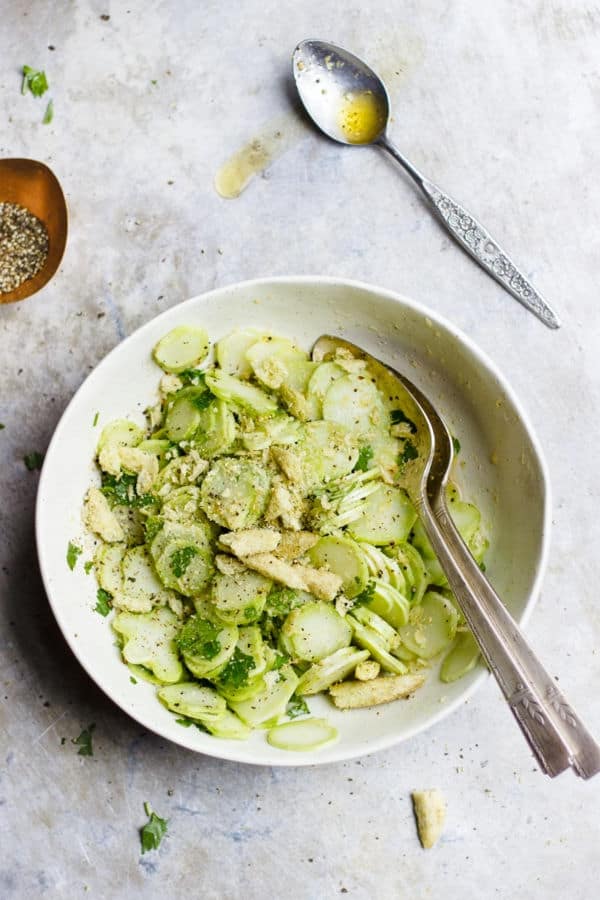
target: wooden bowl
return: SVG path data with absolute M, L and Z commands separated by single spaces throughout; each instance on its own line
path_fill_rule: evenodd
M 49 239 L 49 249 L 45 263 L 39 272 L 12 291 L 0 294 L 0 304 L 23 300 L 39 291 L 54 275 L 62 259 L 67 242 L 68 220 L 66 201 L 61 187 L 54 173 L 44 163 L 27 159 L 1 159 L 0 164 L 0 202 L 17 203 L 29 209 L 46 227 Z

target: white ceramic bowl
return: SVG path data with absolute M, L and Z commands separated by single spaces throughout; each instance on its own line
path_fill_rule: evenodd
M 116 704 L 147 728 L 187 748 L 214 756 L 256 764 L 299 765 L 344 760 L 391 746 L 435 724 L 470 696 L 486 674 L 480 667 L 455 684 L 442 685 L 434 672 L 423 689 L 410 699 L 368 710 L 346 712 L 336 711 L 325 698 L 310 698 L 311 712 L 325 714 L 340 731 L 339 742 L 316 753 L 290 753 L 272 748 L 259 730 L 246 742 L 225 741 L 176 724 L 174 716 L 161 706 L 150 683 L 131 684 L 129 670 L 121 662 L 108 621 L 94 612 L 96 586 L 94 576 L 84 574 L 85 553 L 72 573 L 64 560 L 69 540 L 87 541 L 81 521 L 82 498 L 91 481 L 99 479 L 92 459 L 101 426 L 116 417 L 129 417 L 143 423 L 143 409 L 155 400 L 159 372 L 149 353 L 158 338 L 179 323 L 201 323 L 214 341 L 239 326 L 261 326 L 294 338 L 308 349 L 321 332 L 340 333 L 407 374 L 437 406 L 462 445 L 455 476 L 466 497 L 479 503 L 491 542 L 487 565 L 489 577 L 513 614 L 523 623 L 532 608 L 545 564 L 549 538 L 549 486 L 541 451 L 525 414 L 503 377 L 470 339 L 434 313 L 395 294 L 365 284 L 320 277 L 289 277 L 251 281 L 216 290 L 181 304 L 158 316 L 116 347 L 89 376 L 67 407 L 49 446 L 41 476 L 36 513 L 36 531 L 41 570 L 51 607 L 67 642 L 86 671 Z M 91 427 L 96 411 L 100 413 L 97 428 Z

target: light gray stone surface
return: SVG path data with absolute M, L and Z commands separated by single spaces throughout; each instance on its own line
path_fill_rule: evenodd
M 250 768 L 193 755 L 146 732 L 110 703 L 73 660 L 50 614 L 36 565 L 32 522 L 37 476 L 24 468 L 23 453 L 44 449 L 67 401 L 92 367 L 125 335 L 163 309 L 214 286 L 259 275 L 317 273 L 354 277 L 399 290 L 448 316 L 497 361 L 528 409 L 547 453 L 554 489 L 554 528 L 549 570 L 528 634 L 588 722 L 600 735 L 600 619 L 598 597 L 598 491 L 600 306 L 598 299 L 600 178 L 600 10 L 584 0 L 368 2 L 154 2 L 0 2 L 0 156 L 30 156 L 50 163 L 65 187 L 71 215 L 68 251 L 56 279 L 34 299 L 0 310 L 0 554 L 0 680 L 0 897 L 178 897 L 319 900 L 345 894 L 357 900 L 412 898 L 591 898 L 597 887 L 599 782 L 583 784 L 567 774 L 552 783 L 539 773 L 492 682 L 455 716 L 401 747 L 356 762 L 302 771 Z M 396 114 L 391 132 L 412 160 L 474 211 L 501 239 L 558 309 L 565 327 L 551 334 L 450 244 L 404 177 L 374 150 L 342 149 L 300 128 L 289 150 L 235 202 L 218 198 L 212 180 L 224 159 L 265 128 L 295 129 L 287 76 L 291 49 L 305 35 L 331 38 L 363 55 L 387 77 Z M 438 785 L 448 797 L 448 824 L 438 848 L 425 852 L 418 845 L 409 798 L 411 789 Z M 20 95 L 19 68 L 25 63 L 47 69 L 56 110 L 52 126 L 40 125 L 45 102 Z M 159 852 L 140 857 L 138 835 L 146 799 L 169 821 L 169 834 Z M 92 721 L 96 723 L 94 758 L 80 758 L 70 740 Z

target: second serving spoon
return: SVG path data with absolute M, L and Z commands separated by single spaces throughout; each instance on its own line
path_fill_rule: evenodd
M 377 145 L 391 155 L 405 170 L 421 189 L 437 218 L 469 255 L 490 275 L 549 328 L 560 328 L 560 320 L 553 310 L 482 225 L 464 208 L 423 175 L 390 141 L 386 133 L 390 112 L 389 98 L 383 82 L 362 60 L 345 50 L 330 43 L 317 40 L 305 40 L 296 47 L 293 56 L 293 74 L 302 103 L 312 120 L 327 136 L 339 142 L 352 145 Z

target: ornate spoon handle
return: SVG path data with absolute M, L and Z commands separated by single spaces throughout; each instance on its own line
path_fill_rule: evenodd
M 549 328 L 556 329 L 560 327 L 560 320 L 549 305 L 488 232 L 467 210 L 447 195 L 436 185 L 424 177 L 397 149 L 384 135 L 378 142 L 411 176 L 421 189 L 429 201 L 437 218 L 463 248 L 482 268 Z
M 431 543 L 466 619 L 478 642 L 485 659 L 496 678 L 513 714 L 544 771 L 552 777 L 570 767 L 582 778 L 587 779 L 600 771 L 600 748 L 581 720 L 568 703 L 527 643 L 521 631 L 477 565 L 456 529 L 447 511 L 444 498 L 440 492 L 432 509 L 423 497 L 419 505 L 419 514 Z

